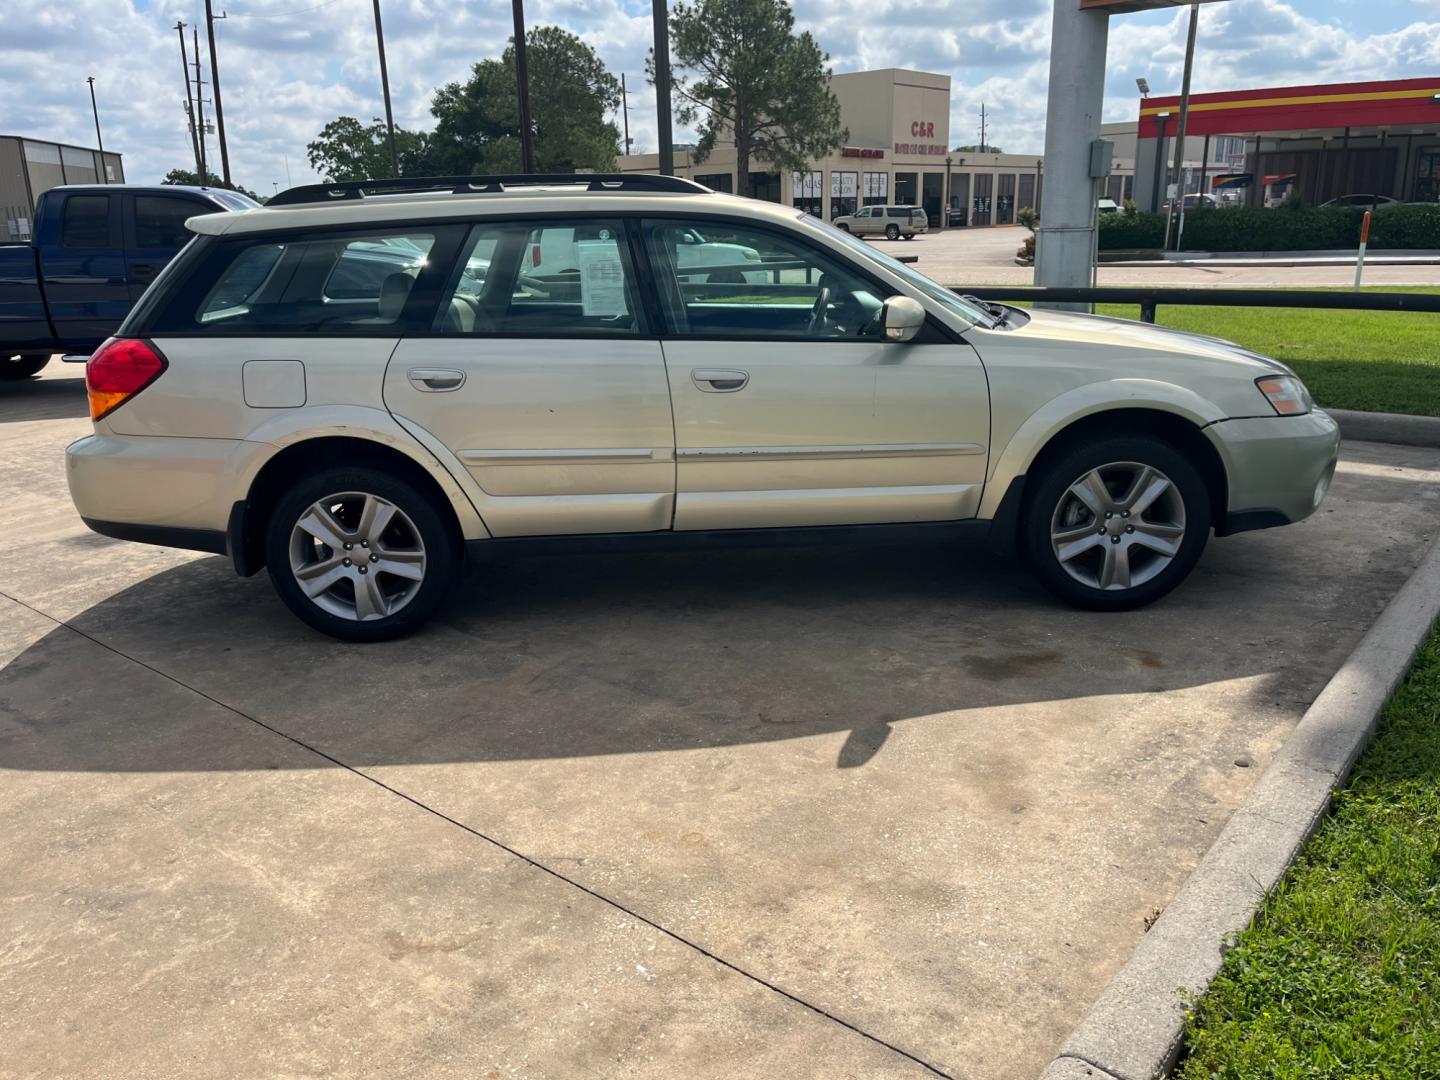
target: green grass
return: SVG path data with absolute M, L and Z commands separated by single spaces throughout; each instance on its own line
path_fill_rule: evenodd
M 1221 337 L 1280 360 L 1296 370 L 1322 407 L 1440 416 L 1440 313 L 1161 306 L 1156 314 L 1159 325 Z M 1103 304 L 1098 313 L 1131 318 L 1138 317 L 1138 307 Z M 1399 288 L 1385 291 L 1440 292 L 1433 288 Z
M 1332 813 L 1258 917 L 1225 958 L 1221 972 L 1192 1014 L 1180 1080 L 1415 1080 L 1440 1077 L 1440 631 L 1429 637 L 1406 681 L 1385 711 L 1378 737 L 1361 760 L 1348 788 L 1337 796 Z

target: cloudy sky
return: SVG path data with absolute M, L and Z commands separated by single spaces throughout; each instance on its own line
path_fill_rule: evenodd
M 176 20 L 194 24 L 203 18 L 203 0 L 2 0 L 0 18 L 0 132 L 94 145 L 85 75 L 95 75 L 106 145 L 124 153 L 130 182 L 156 182 L 169 168 L 194 166 L 184 119 Z M 343 113 L 366 118 L 383 115 L 370 0 L 213 0 L 230 17 L 216 26 L 233 175 L 239 184 L 263 192 L 312 179 L 304 147 L 328 120 Z M 1016 153 L 1042 150 L 1051 0 L 793 0 L 799 24 L 815 33 L 837 71 L 896 66 L 946 73 L 953 78 L 952 144 L 975 142 L 982 99 L 991 115 L 990 141 Z M 1230 0 L 1204 7 L 1195 77 L 1196 91 L 1440 74 L 1440 0 Z M 510 5 L 503 0 L 382 0 L 396 120 L 406 126 L 427 127 L 430 94 L 439 83 L 463 78 L 474 61 L 500 53 L 510 32 Z M 650 0 L 527 0 L 529 24 L 555 23 L 582 36 L 631 87 L 630 125 L 639 150 L 654 150 L 654 101 L 642 77 L 650 36 Z M 1134 78 L 1144 75 L 1158 94 L 1178 92 L 1186 15 L 1181 9 L 1112 19 L 1106 119 L 1128 119 L 1136 113 Z

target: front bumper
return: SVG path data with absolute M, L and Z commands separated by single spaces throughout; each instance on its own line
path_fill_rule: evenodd
M 1225 521 L 1217 522 L 1216 533 L 1220 535 L 1296 522 L 1314 513 L 1325 496 L 1336 467 L 1340 438 L 1339 427 L 1329 415 L 1318 409 L 1304 416 L 1246 418 L 1221 421 L 1204 428 L 1225 465 L 1229 488 Z

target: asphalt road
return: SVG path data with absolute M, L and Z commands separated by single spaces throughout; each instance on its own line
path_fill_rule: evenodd
M 1304 525 L 1214 542 L 1188 585 L 1149 611 L 1103 617 L 1057 608 L 1020 570 L 971 549 L 916 547 L 540 560 L 499 564 L 468 585 L 433 628 L 405 643 L 350 647 L 316 636 L 284 612 L 265 579 L 237 580 L 222 559 L 119 543 L 86 532 L 67 501 L 61 449 L 88 429 L 77 369 L 0 391 L 0 791 L 0 1074 L 7 1076 L 923 1077 L 1030 1078 L 1038 1072 L 1217 833 L 1304 709 L 1418 559 L 1440 512 L 1440 452 L 1349 444 L 1324 510 Z
M 869 240 L 879 249 L 895 255 L 918 255 L 917 269 L 948 286 L 981 285 L 1033 285 L 1033 267 L 1015 265 L 1014 256 L 1028 233 L 1022 226 L 946 230 L 922 235 L 911 241 Z M 1236 288 L 1259 288 L 1352 287 L 1354 266 L 1268 265 L 1246 267 L 1222 266 L 1146 266 L 1107 263 L 1099 268 L 1099 286 L 1154 286 Z M 1370 265 L 1366 268 L 1364 282 L 1371 286 L 1440 285 L 1440 265 Z

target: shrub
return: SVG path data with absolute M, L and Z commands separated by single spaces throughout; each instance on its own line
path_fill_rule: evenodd
M 1034 233 L 1040 220 L 1038 212 L 1032 207 L 1024 207 L 1019 210 L 1017 214 L 1017 222 Z
M 1364 210 L 1351 207 L 1299 207 L 1281 211 L 1258 208 L 1201 209 L 1186 211 L 1183 248 L 1190 251 L 1240 252 L 1346 250 L 1357 249 Z M 1371 248 L 1403 250 L 1440 249 L 1440 204 L 1392 206 L 1374 213 L 1370 237 Z M 1164 214 L 1104 215 L 1100 221 L 1099 248 L 1106 251 L 1161 248 L 1165 230 Z
M 1102 214 L 1099 218 L 1099 249 L 1104 251 L 1127 250 L 1154 250 L 1162 247 L 1165 228 L 1164 216 L 1156 213 Z
M 1373 215 L 1369 246 L 1379 249 L 1440 249 L 1440 204 L 1394 206 Z

